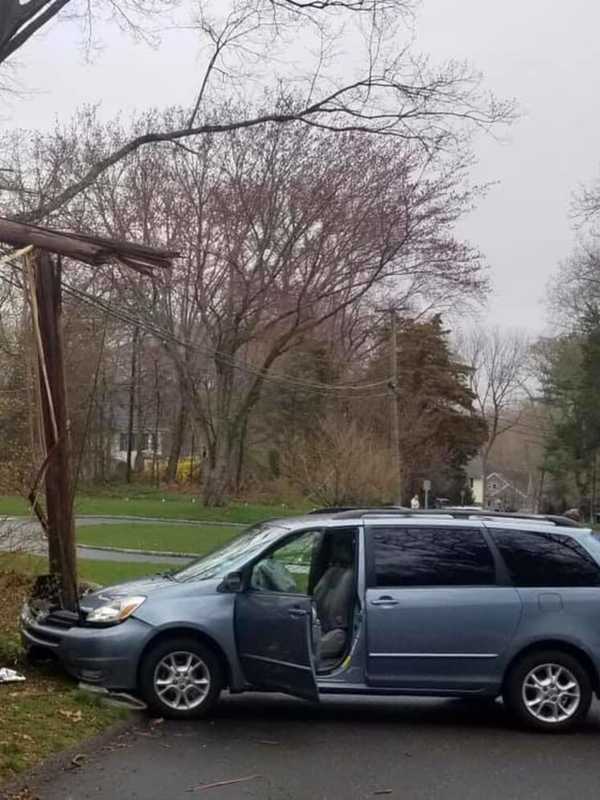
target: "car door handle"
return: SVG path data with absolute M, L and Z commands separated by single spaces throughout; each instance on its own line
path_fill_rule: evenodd
M 300 608 L 291 608 L 288 613 L 290 617 L 295 618 L 300 618 L 308 615 L 309 612 L 307 610 Z
M 371 600 L 371 605 L 376 606 L 395 606 L 399 604 L 399 601 L 390 596 L 381 596 L 381 597 Z

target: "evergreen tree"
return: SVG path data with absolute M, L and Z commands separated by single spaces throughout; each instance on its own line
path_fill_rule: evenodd
M 436 315 L 429 322 L 404 321 L 398 334 L 397 366 L 398 383 L 395 388 L 398 398 L 400 422 L 400 450 L 403 472 L 403 484 L 406 497 L 422 490 L 422 480 L 431 479 L 433 493 L 459 502 L 466 487 L 464 468 L 468 462 L 479 450 L 487 435 L 486 425 L 473 406 L 474 397 L 468 385 L 469 368 L 453 357 L 450 348 L 447 331 L 443 326 L 441 316 Z M 389 373 L 389 331 L 384 331 L 371 372 L 374 376 Z M 379 429 L 389 435 L 389 412 L 384 403 L 377 416 Z
M 548 342 L 541 349 L 541 376 L 545 400 L 552 412 L 552 432 L 547 442 L 545 466 L 556 482 L 563 504 L 587 505 L 592 491 L 592 481 L 596 456 L 600 448 L 600 309 L 588 306 L 582 318 L 580 332 Z

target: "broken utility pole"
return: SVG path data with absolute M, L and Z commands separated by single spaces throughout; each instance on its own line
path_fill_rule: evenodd
M 38 373 L 42 415 L 43 438 L 45 446 L 46 529 L 48 537 L 50 573 L 59 577 L 62 607 L 76 612 L 78 605 L 75 534 L 73 511 L 70 459 L 70 441 L 65 381 L 62 324 L 61 273 L 61 260 L 41 251 L 34 251 L 33 256 L 28 256 L 32 314 L 38 352 Z
M 0 242 L 20 248 L 17 252 L 0 258 L 0 266 L 24 258 L 29 300 L 36 343 L 42 430 L 45 454 L 44 461 L 29 496 L 32 507 L 48 537 L 50 574 L 57 577 L 61 605 L 71 611 L 77 611 L 79 603 L 73 506 L 74 496 L 65 377 L 62 325 L 62 256 L 94 266 L 115 262 L 146 276 L 153 275 L 157 268 L 168 269 L 177 253 L 171 251 L 91 236 L 63 232 L 14 222 L 0 218 Z M 46 510 L 37 501 L 38 487 L 43 480 L 45 484 Z

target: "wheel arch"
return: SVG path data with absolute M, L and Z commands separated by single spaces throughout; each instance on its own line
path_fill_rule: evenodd
M 582 647 L 564 640 L 548 638 L 533 642 L 519 650 L 512 658 L 505 669 L 503 680 L 503 686 L 505 686 L 509 675 L 516 664 L 525 657 L 537 651 L 544 650 L 556 650 L 575 657 L 585 669 L 589 676 L 591 681 L 593 690 L 596 695 L 600 695 L 600 676 L 592 658 Z
M 223 671 L 224 681 L 224 687 L 230 687 L 231 681 L 232 670 L 224 650 L 218 642 L 211 636 L 204 631 L 190 625 L 176 625 L 171 627 L 158 630 L 145 644 L 143 649 L 140 654 L 137 666 L 137 684 L 139 687 L 141 666 L 145 657 L 150 650 L 159 644 L 170 639 L 175 639 L 182 636 L 194 639 L 212 650 L 217 658 Z

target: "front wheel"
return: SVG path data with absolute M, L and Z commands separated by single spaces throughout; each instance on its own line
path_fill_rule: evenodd
M 190 719 L 205 716 L 214 706 L 218 700 L 224 681 L 223 670 L 215 653 L 208 647 L 192 638 L 178 637 L 159 643 L 144 656 L 140 670 L 140 682 L 142 694 L 150 709 L 161 716 L 176 719 Z
M 566 732 L 578 726 L 586 717 L 592 701 L 592 685 L 587 671 L 578 659 L 566 653 L 550 650 L 531 653 L 516 663 L 507 678 L 504 694 L 504 700 L 508 708 L 523 722 L 529 727 L 548 732 Z

